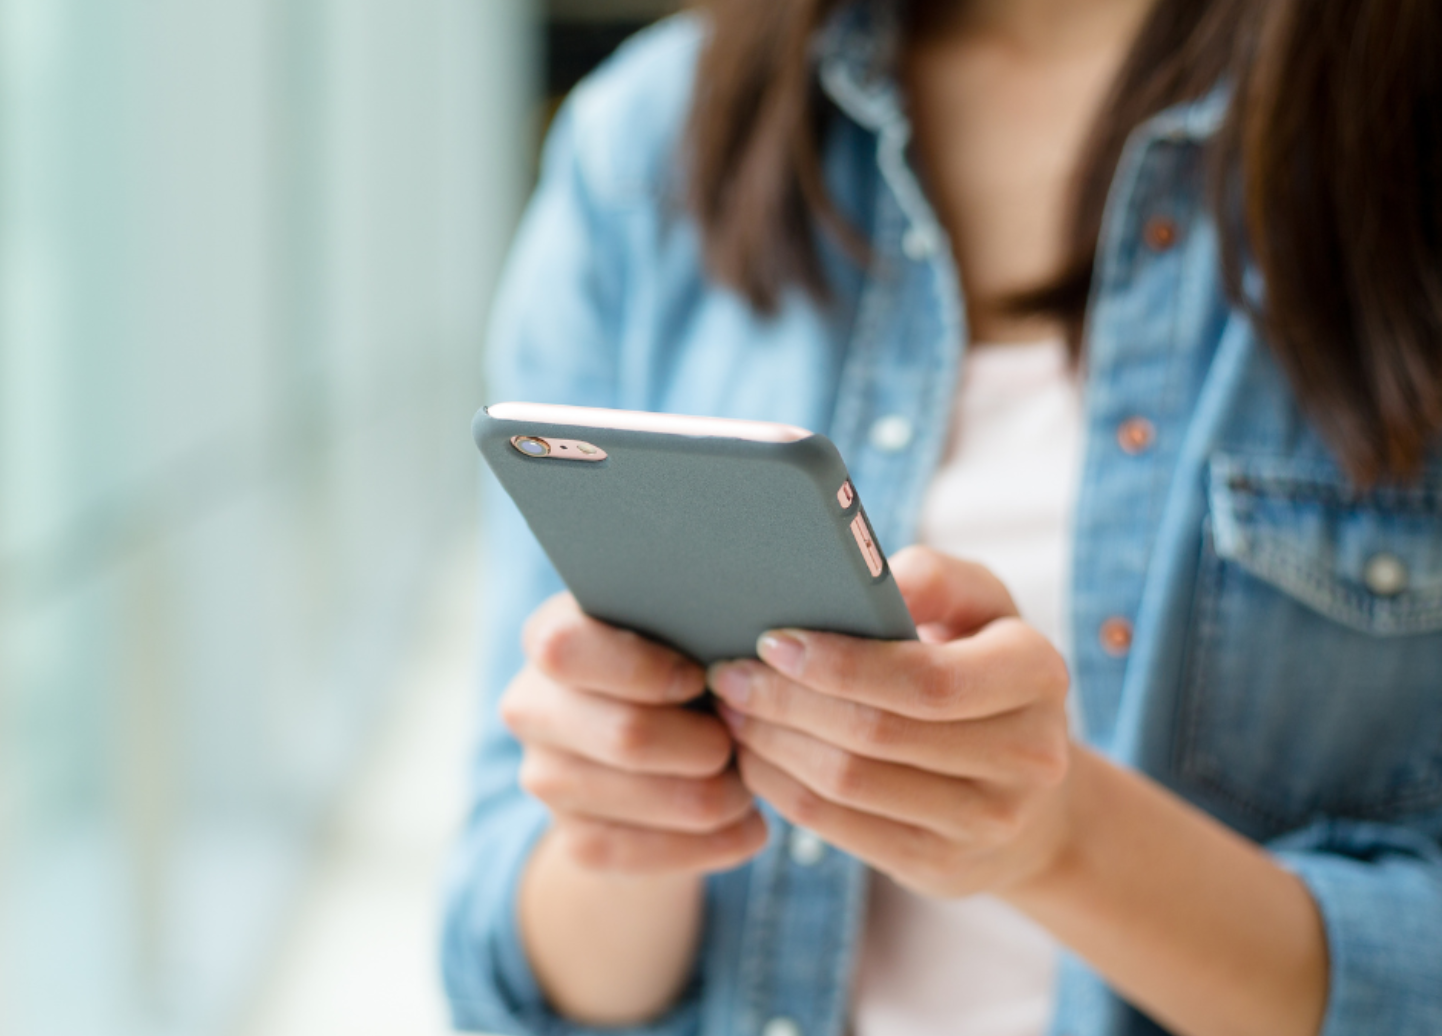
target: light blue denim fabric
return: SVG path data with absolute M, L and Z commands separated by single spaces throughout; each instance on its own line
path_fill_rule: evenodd
M 1324 1036 L 1435 1036 L 1442 1028 L 1442 464 L 1434 463 L 1414 486 L 1363 493 L 1351 486 L 1300 410 L 1288 384 L 1220 283 L 1217 234 L 1206 207 L 1202 151 L 1227 103 L 1223 93 L 1158 116 L 1135 132 L 1115 177 L 1096 269 L 1085 392 L 1087 444 L 1075 532 L 1071 667 L 1089 741 L 1264 845 L 1308 884 L 1324 915 L 1332 970 Z M 702 28 L 691 18 L 674 19 L 636 39 L 568 101 L 549 140 L 541 183 L 519 235 L 500 297 L 491 342 L 491 397 L 787 421 L 827 432 L 845 455 L 883 546 L 892 551 L 913 541 L 921 498 L 941 455 L 967 330 L 949 246 L 907 161 L 909 128 L 889 72 L 892 37 L 866 5 L 849 7 L 816 44 L 821 83 L 840 111 L 826 137 L 825 170 L 836 199 L 874 247 L 865 270 L 826 249 L 834 300 L 824 307 L 795 292 L 769 320 L 704 275 L 695 227 L 683 213 L 677 153 Z M 495 698 L 521 664 L 517 637 L 525 615 L 561 585 L 505 496 L 491 487 L 486 534 L 487 681 L 471 814 L 450 875 L 443 964 L 455 1019 L 462 1028 L 561 1036 L 584 1033 L 548 1008 L 517 939 L 516 877 L 547 816 L 515 783 L 519 749 L 494 716 Z M 752 864 L 709 880 L 704 944 L 691 985 L 672 1013 L 634 1032 L 657 1036 L 757 1036 L 772 1019 L 790 1019 L 804 1036 L 842 1036 L 867 884 L 866 868 L 771 816 L 770 846 Z M 1055 1032 L 1083 1036 L 1155 1033 L 1157 1026 L 1112 995 L 1080 962 L 1068 959 L 1061 974 Z M 1155 444 L 1135 455 L 1120 447 L 1118 425 L 1139 415 L 1155 425 Z M 1108 655 L 1098 631 L 1114 615 L 1135 623 L 1128 656 Z M 1171 219 L 1180 233 L 1173 247 L 1150 247 L 1143 229 L 1155 218 Z

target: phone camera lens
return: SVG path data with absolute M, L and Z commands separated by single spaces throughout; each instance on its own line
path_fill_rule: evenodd
M 547 456 L 550 451 L 550 446 L 545 440 L 529 436 L 518 436 L 511 440 L 514 448 L 526 455 L 535 458 Z

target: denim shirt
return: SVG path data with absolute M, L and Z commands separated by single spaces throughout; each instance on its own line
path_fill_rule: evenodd
M 1084 387 L 1086 443 L 1074 531 L 1070 667 L 1088 742 L 1256 841 L 1307 884 L 1324 918 L 1331 971 L 1324 1036 L 1435 1036 L 1442 1027 L 1442 465 L 1434 461 L 1417 481 L 1363 492 L 1348 481 L 1243 312 L 1229 304 L 1221 279 L 1217 232 L 1206 204 L 1204 149 L 1228 103 L 1223 92 L 1150 119 L 1130 139 L 1112 187 L 1095 271 Z M 540 185 L 521 228 L 492 320 L 489 397 L 766 419 L 822 430 L 841 448 L 883 546 L 892 551 L 914 540 L 921 500 L 942 453 L 968 327 L 949 244 L 908 162 L 909 127 L 891 71 L 895 38 L 864 3 L 843 10 L 816 43 L 819 80 L 838 111 L 824 136 L 825 177 L 840 207 L 872 243 L 864 268 L 822 243 L 833 297 L 823 305 L 796 291 L 768 318 L 706 276 L 677 161 L 702 26 L 678 17 L 640 35 L 571 96 L 550 136 Z M 771 840 L 752 863 L 708 879 L 703 942 L 692 981 L 670 1013 L 632 1032 L 649 1036 L 843 1036 L 867 890 L 867 868 L 768 812 Z M 449 875 L 443 967 L 455 1021 L 464 1029 L 563 1036 L 585 1033 L 547 1006 L 518 938 L 516 882 L 547 813 L 516 786 L 520 748 L 495 718 L 495 699 L 520 666 L 519 628 L 531 609 L 562 586 L 512 506 L 491 486 L 486 521 L 487 680 L 471 811 Z M 1159 1033 L 1158 1026 L 1114 995 L 1080 960 L 1063 959 L 1054 1033 L 1081 1036 Z M 1155 431 L 1144 447 L 1118 429 L 1140 417 Z M 1131 628 L 1130 650 L 1102 629 Z

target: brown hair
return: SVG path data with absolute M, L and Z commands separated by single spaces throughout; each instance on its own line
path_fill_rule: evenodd
M 1415 474 L 1442 432 L 1442 5 L 1435 0 L 1157 0 L 1111 90 L 1074 176 L 1068 267 L 1055 280 L 1014 301 L 1021 310 L 1054 314 L 1065 321 L 1078 351 L 1106 197 L 1127 137 L 1147 117 L 1231 79 L 1234 101 L 1224 128 L 1212 144 L 1213 204 L 1223 236 L 1228 282 L 1238 302 L 1244 260 L 1254 262 L 1267 288 L 1253 318 L 1310 415 L 1359 484 Z M 785 288 L 798 284 L 820 299 L 827 295 L 814 233 L 828 233 L 854 255 L 865 247 L 824 190 L 819 154 L 829 110 L 810 67 L 810 40 L 843 0 L 711 0 L 709 40 L 701 59 L 689 130 L 690 202 L 701 228 L 712 275 L 742 292 L 761 312 L 773 311 Z M 925 0 L 875 0 L 901 5 L 907 18 L 925 9 Z

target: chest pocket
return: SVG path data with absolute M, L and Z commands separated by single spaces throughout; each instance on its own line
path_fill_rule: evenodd
M 1179 728 L 1178 763 L 1183 780 L 1230 809 L 1258 836 L 1268 836 L 1322 816 L 1384 819 L 1442 808 L 1442 479 L 1435 475 L 1421 484 L 1360 494 L 1326 466 L 1295 461 L 1218 456 L 1212 461 L 1209 520 L 1190 644 Z

